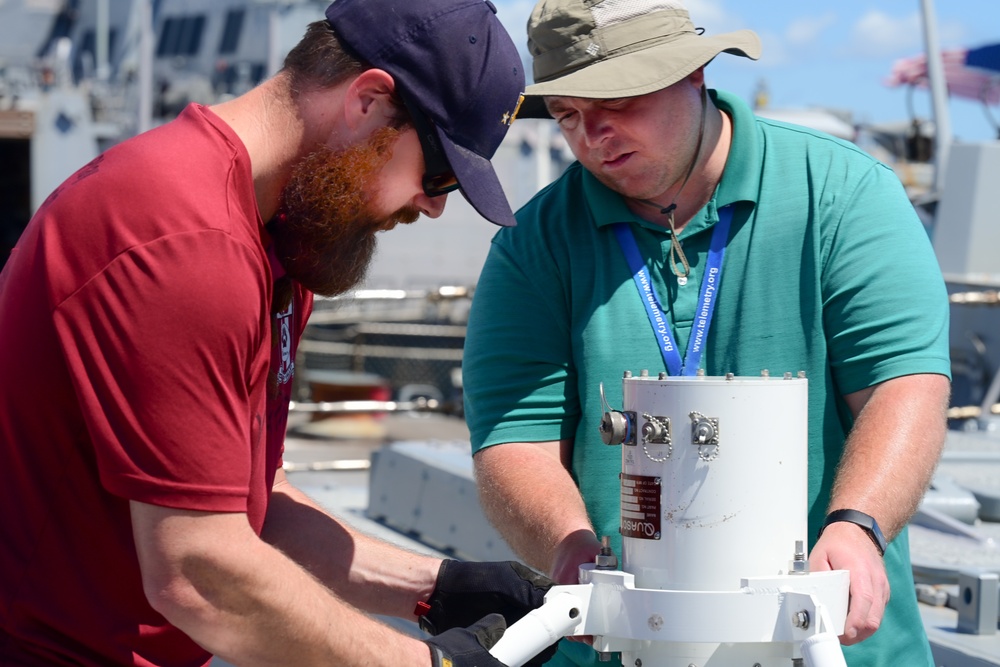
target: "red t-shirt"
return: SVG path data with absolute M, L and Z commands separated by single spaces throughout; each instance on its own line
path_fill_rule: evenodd
M 267 240 L 256 206 L 249 155 L 233 131 L 207 108 L 192 104 L 177 120 L 116 146 L 73 175 L 49 197 L 32 220 L 0 277 L 0 546 L 0 665 L 202 665 L 210 656 L 148 606 L 143 593 L 130 522 L 129 500 L 189 510 L 244 513 L 259 534 L 282 450 L 295 349 L 312 305 L 311 293 L 297 287 L 292 308 L 277 318 L 270 315 L 272 276 L 264 244 Z

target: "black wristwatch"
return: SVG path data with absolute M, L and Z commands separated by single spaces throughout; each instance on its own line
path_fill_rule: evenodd
M 829 513 L 819 534 L 821 536 L 824 529 L 831 524 L 837 522 L 849 522 L 857 525 L 865 531 L 874 543 L 879 552 L 880 556 L 884 556 L 887 544 L 883 534 L 876 521 L 873 517 L 865 513 L 851 509 L 840 509 Z

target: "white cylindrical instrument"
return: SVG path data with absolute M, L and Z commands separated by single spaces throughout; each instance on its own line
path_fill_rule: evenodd
M 627 378 L 623 379 L 624 414 L 635 416 L 634 444 L 622 443 L 621 509 L 622 569 L 635 575 L 636 587 L 703 591 L 739 589 L 741 577 L 787 574 L 798 543 L 807 540 L 807 380 L 801 377 L 763 377 Z
M 808 667 L 841 667 L 845 664 L 836 634 L 843 630 L 848 604 L 849 574 L 845 571 L 808 573 L 808 385 L 804 375 L 745 377 L 654 377 L 624 373 L 622 410 L 612 409 L 606 402 L 600 430 L 605 443 L 622 447 L 620 482 L 622 553 L 620 572 L 608 543 L 595 563 L 582 565 L 579 585 L 554 587 L 547 595 L 547 604 L 510 628 L 491 653 L 507 664 L 518 667 L 562 632 L 592 636 L 594 649 L 607 656 L 620 651 L 625 667 L 788 667 L 800 659 Z

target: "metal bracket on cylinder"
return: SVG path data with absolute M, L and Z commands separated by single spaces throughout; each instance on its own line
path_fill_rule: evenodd
M 592 635 L 594 650 L 600 652 L 630 651 L 647 642 L 685 642 L 790 643 L 804 646 L 807 664 L 817 667 L 838 667 L 844 664 L 837 637 L 843 630 L 848 600 L 849 572 L 842 570 L 796 575 L 744 578 L 740 589 L 731 591 L 684 591 L 634 588 L 634 575 L 621 571 L 601 570 L 591 563 L 580 567 L 580 585 L 553 586 L 546 595 L 544 605 L 510 627 L 490 653 L 512 667 L 518 667 L 562 636 Z M 822 651 L 823 659 L 808 659 Z M 627 609 L 637 613 L 620 613 Z

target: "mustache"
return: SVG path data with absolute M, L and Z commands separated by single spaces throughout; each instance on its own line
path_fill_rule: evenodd
M 411 206 L 407 206 L 399 209 L 388 217 L 379 231 L 387 231 L 399 224 L 410 224 L 417 221 L 422 213 L 419 209 Z

